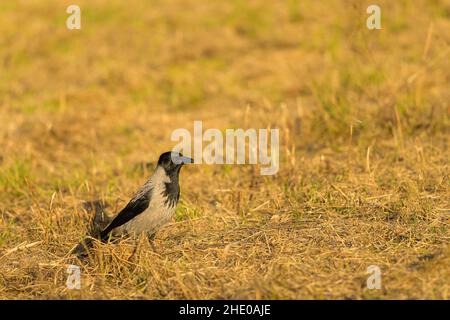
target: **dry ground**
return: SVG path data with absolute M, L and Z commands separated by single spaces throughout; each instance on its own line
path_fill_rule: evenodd
M 365 28 L 366 1 L 119 1 L 101 0 L 77 1 L 82 10 L 82 30 L 70 31 L 65 28 L 66 7 L 76 1 L 12 1 L 0 1 L 0 299 L 82 298 L 171 299 L 177 298 L 360 299 L 449 299 L 450 274 L 449 217 L 449 159 L 450 7 L 449 1 L 376 1 L 382 8 L 382 31 L 370 31 Z M 281 168 L 276 176 L 260 176 L 257 166 L 200 165 L 183 168 L 181 176 L 182 194 L 175 221 L 157 234 L 154 251 L 145 239 L 98 245 L 91 260 L 82 263 L 66 254 L 84 235 L 92 212 L 84 208 L 83 201 L 100 200 L 107 203 L 106 213 L 115 214 L 149 175 L 159 153 L 171 149 L 170 133 L 177 128 L 192 128 L 194 120 L 202 120 L 205 128 L 279 128 L 281 133 Z M 66 289 L 66 264 L 77 263 L 82 269 L 81 290 Z M 367 266 L 378 265 L 382 271 L 382 290 L 366 289 Z

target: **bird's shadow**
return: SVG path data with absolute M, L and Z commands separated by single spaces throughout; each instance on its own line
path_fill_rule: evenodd
M 89 252 L 93 245 L 95 239 L 99 239 L 100 232 L 112 221 L 112 217 L 106 214 L 105 209 L 109 207 L 109 204 L 104 201 L 100 200 L 93 200 L 91 201 L 84 201 L 82 205 L 84 210 L 92 217 L 89 223 L 85 238 L 75 247 L 71 251 L 71 253 L 76 255 L 80 259 L 84 260 L 89 254 Z
M 104 210 L 110 206 L 107 202 L 100 200 L 95 200 L 91 201 L 83 201 L 83 208 L 89 213 L 93 215 L 89 224 L 88 235 L 92 237 L 96 237 L 112 220 L 112 216 L 106 215 L 108 214 Z

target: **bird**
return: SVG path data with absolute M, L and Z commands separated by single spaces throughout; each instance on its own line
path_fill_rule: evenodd
M 134 195 L 125 207 L 99 232 L 92 237 L 87 238 L 78 245 L 73 251 L 82 256 L 87 254 L 87 250 L 93 245 L 93 238 L 106 242 L 109 238 L 125 236 L 138 237 L 142 234 L 146 234 L 152 240 L 158 230 L 170 221 L 174 214 L 180 197 L 179 175 L 182 165 L 193 163 L 193 159 L 183 156 L 180 152 L 169 151 L 161 154 L 159 158 L 154 172 Z

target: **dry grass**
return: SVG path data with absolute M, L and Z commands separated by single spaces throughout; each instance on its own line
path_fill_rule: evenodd
M 199 298 L 332 299 L 412 298 L 449 299 L 450 274 L 449 217 L 449 157 L 450 7 L 447 1 L 381 1 L 383 31 L 370 31 L 365 28 L 366 1 L 151 1 L 77 1 L 82 9 L 82 31 L 68 31 L 65 27 L 67 2 L 55 1 L 2 1 L 0 5 L 0 260 L 0 299 L 35 298 L 98 298 L 195 299 Z M 100 199 L 108 203 L 107 213 L 115 214 L 151 172 L 151 162 L 162 152 L 172 148 L 170 133 L 178 127 L 192 128 L 193 120 L 203 120 L 204 128 L 277 127 L 281 130 L 281 166 L 278 175 L 263 177 L 254 166 L 194 166 L 183 168 L 181 179 L 182 195 L 175 221 L 157 234 L 154 251 L 145 239 L 98 245 L 90 262 L 77 261 L 66 254 L 83 236 L 92 213 L 83 209 L 83 202 Z M 82 266 L 82 290 L 68 290 L 65 285 L 66 266 L 69 262 Z M 382 290 L 366 289 L 366 268 L 374 263 L 382 268 Z

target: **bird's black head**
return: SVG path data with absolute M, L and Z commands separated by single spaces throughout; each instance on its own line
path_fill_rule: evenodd
M 180 168 L 185 164 L 193 163 L 193 160 L 191 158 L 183 156 L 181 153 L 177 152 L 170 152 L 170 151 L 164 153 L 160 155 L 158 162 L 158 166 L 160 166 L 165 169 L 165 171 L 169 174 L 175 172 L 179 172 Z

